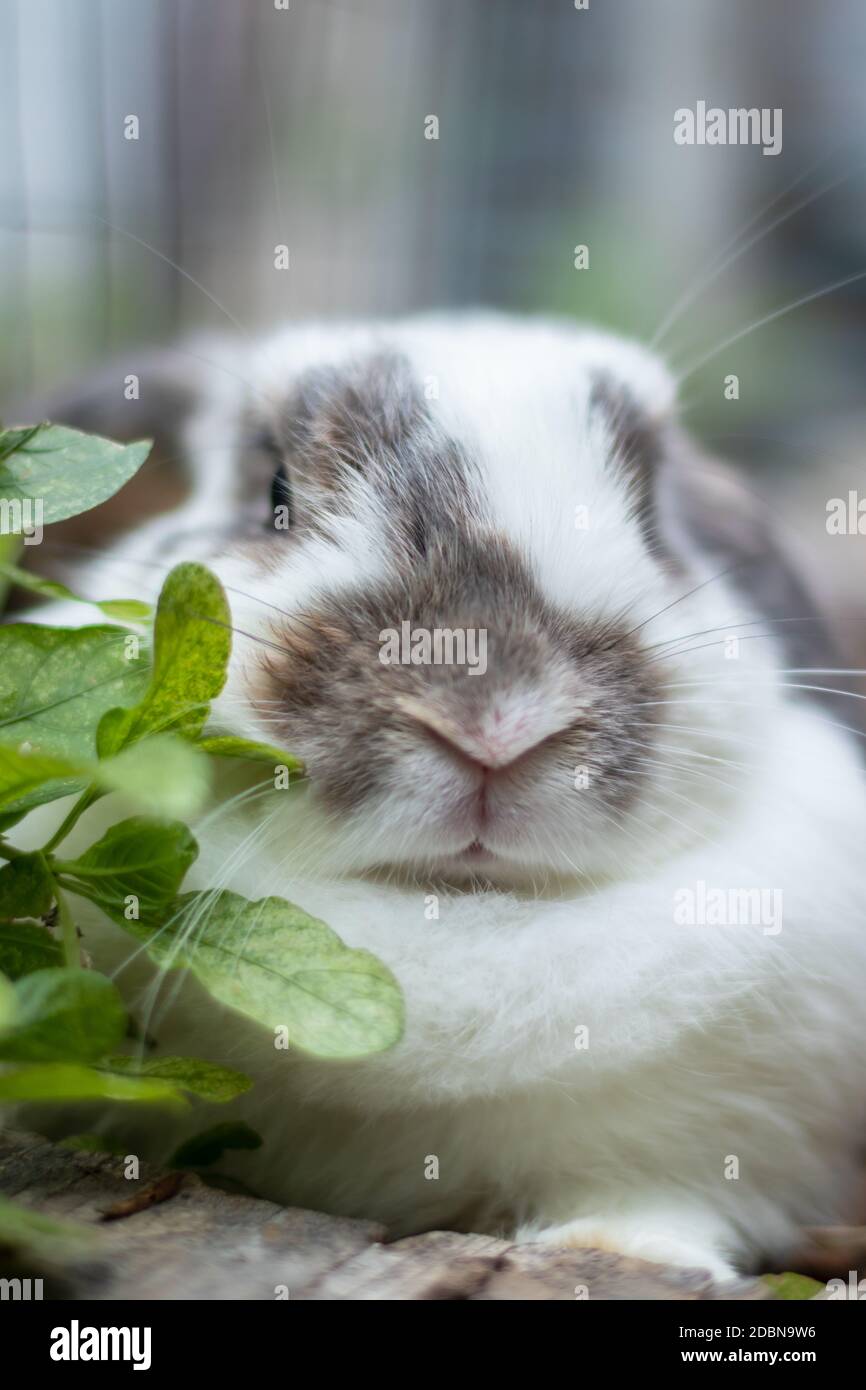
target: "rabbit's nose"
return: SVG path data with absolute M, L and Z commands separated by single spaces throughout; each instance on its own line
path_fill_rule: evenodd
M 552 737 L 559 730 L 551 729 L 548 722 L 541 723 L 534 718 L 532 709 L 493 707 L 483 715 L 464 718 L 444 711 L 431 702 L 409 696 L 399 696 L 396 701 L 398 707 L 442 746 L 462 760 L 485 772 L 496 771 L 506 768 Z

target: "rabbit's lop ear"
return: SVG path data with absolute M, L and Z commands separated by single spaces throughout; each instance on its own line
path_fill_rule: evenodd
M 763 632 L 776 635 L 789 667 L 834 669 L 855 663 L 844 660 L 831 636 L 828 623 L 809 590 L 793 547 L 787 544 L 770 506 L 735 470 L 704 454 L 677 421 L 673 396 L 665 394 L 663 377 L 641 393 L 633 380 L 625 381 L 610 369 L 595 376 L 590 403 L 606 425 L 610 456 L 628 490 L 634 515 L 648 545 L 660 562 L 679 576 L 684 588 L 722 574 L 765 620 L 764 626 L 737 630 L 742 640 L 760 640 Z M 844 678 L 824 679 L 803 674 L 801 683 L 831 685 L 848 690 Z M 850 722 L 852 700 L 838 695 L 833 708 Z M 707 633 L 706 641 L 725 636 Z
M 4 417 L 19 424 L 47 420 L 125 442 L 150 437 L 158 454 L 177 454 L 185 424 L 196 409 L 215 391 L 213 376 L 220 377 L 225 351 L 221 339 L 201 339 L 174 346 L 141 349 L 135 348 L 104 363 L 88 375 L 78 375 L 17 402 L 4 412 Z
M 855 690 L 855 683 L 843 676 L 809 675 L 807 671 L 839 669 L 851 664 L 837 645 L 828 620 L 804 579 L 792 540 L 785 535 L 768 502 L 731 467 L 705 455 L 682 433 L 673 431 L 656 477 L 655 502 L 659 537 L 672 554 L 688 562 L 700 558 L 700 567 L 709 574 L 727 572 L 728 582 L 744 596 L 766 623 L 736 630 L 742 640 L 762 640 L 761 633 L 774 633 L 785 656 L 785 665 L 804 674 L 792 674 L 789 680 L 811 686 L 830 686 L 840 691 Z M 863 722 L 847 696 L 811 691 L 846 724 Z
M 19 425 L 49 421 L 124 442 L 151 438 L 154 448 L 141 470 L 124 488 L 94 513 L 86 513 L 52 529 L 51 539 L 60 544 L 103 545 L 114 536 L 148 518 L 177 506 L 200 484 L 201 464 L 197 425 L 203 414 L 212 415 L 215 401 L 236 417 L 240 391 L 230 344 L 214 335 L 163 348 L 134 348 L 109 360 L 91 372 L 8 404 L 2 413 L 5 421 Z M 220 440 L 214 443 L 214 453 L 225 453 L 223 431 L 216 429 Z

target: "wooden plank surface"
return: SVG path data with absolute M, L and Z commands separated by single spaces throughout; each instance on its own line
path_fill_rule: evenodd
M 75 1224 L 74 1235 L 45 1233 L 34 1248 L 26 1244 L 0 1249 L 0 1273 L 44 1278 L 45 1296 L 82 1299 L 335 1300 L 511 1300 L 768 1298 L 767 1287 L 751 1280 L 721 1294 L 704 1271 L 672 1269 L 596 1250 L 557 1250 L 538 1245 L 514 1245 L 482 1235 L 432 1232 L 386 1243 L 384 1230 L 373 1224 L 290 1208 L 212 1186 L 193 1173 L 159 1173 L 142 1166 L 138 1180 L 126 1180 L 119 1157 L 68 1150 L 31 1134 L 0 1133 L 0 1193 L 56 1222 Z

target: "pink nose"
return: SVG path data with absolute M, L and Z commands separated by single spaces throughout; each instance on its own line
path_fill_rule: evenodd
M 507 714 L 493 709 L 480 725 L 463 723 L 422 700 L 403 695 L 396 700 L 400 709 L 454 754 L 484 771 L 492 771 L 506 768 L 551 736 L 550 728 L 540 727 L 526 715 L 518 712 Z

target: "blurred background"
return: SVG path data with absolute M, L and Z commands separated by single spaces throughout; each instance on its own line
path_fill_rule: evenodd
M 0 244 L 2 248 L 0 401 L 22 400 L 135 344 L 163 342 L 203 326 L 254 331 L 298 316 L 390 315 L 428 307 L 486 305 L 584 318 L 650 340 L 686 296 L 659 345 L 683 379 L 685 420 L 710 447 L 740 463 L 773 505 L 841 627 L 861 632 L 866 559 L 862 537 L 826 535 L 826 500 L 865 487 L 866 399 L 866 5 L 856 0 L 593 0 L 582 11 L 570 0 L 287 0 L 165 0 L 0 0 Z M 702 100 L 709 106 L 783 108 L 783 149 L 773 158 L 756 147 L 679 146 L 673 140 L 674 111 Z M 757 320 L 809 295 L 808 302 L 703 359 Z M 590 247 L 590 269 L 573 268 L 577 244 Z M 275 245 L 289 246 L 290 270 L 274 267 Z M 739 400 L 725 399 L 724 378 L 739 375 Z M 817 291 L 863 272 L 865 277 L 820 296 Z M 439 118 L 438 140 L 424 138 L 431 114 Z

